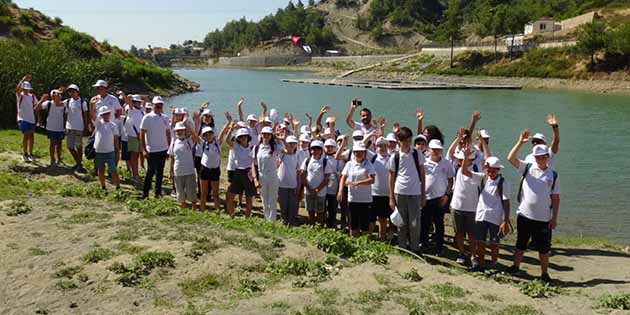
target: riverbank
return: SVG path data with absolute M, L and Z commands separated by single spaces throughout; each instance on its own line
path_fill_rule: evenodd
M 526 276 L 515 278 L 500 274 L 471 275 L 453 262 L 457 252 L 449 246 L 444 257 L 425 256 L 422 260 L 402 254 L 388 245 L 351 239 L 335 232 L 304 227 L 287 228 L 261 220 L 261 211 L 257 202 L 254 219 L 230 218 L 224 215 L 180 211 L 170 198 L 140 202 L 134 200 L 138 190 L 126 181 L 122 191 L 103 196 L 93 175 L 77 175 L 65 168 L 46 167 L 47 141 L 43 135 L 36 135 L 35 156 L 41 159 L 39 163 L 25 164 L 19 160 L 19 131 L 2 130 L 0 135 L 0 246 L 4 253 L 0 261 L 7 272 L 1 273 L 0 314 L 36 313 L 41 314 L 71 313 L 90 314 L 132 313 L 137 314 L 259 314 L 263 312 L 271 314 L 481 314 L 507 315 L 528 314 L 624 314 L 606 307 L 622 305 L 619 298 L 630 292 L 630 270 L 628 248 L 603 240 L 555 237 L 551 269 L 552 276 L 558 280 L 558 287 L 546 287 L 531 279 L 538 274 L 534 253 L 529 252 L 523 266 Z M 501 248 L 500 268 L 509 266 L 513 250 L 512 235 Z M 93 168 L 90 160 L 85 168 Z

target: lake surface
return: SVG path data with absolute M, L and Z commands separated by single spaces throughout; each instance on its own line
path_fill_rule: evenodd
M 245 98 L 244 110 L 246 115 L 252 113 L 259 114 L 261 99 L 281 113 L 291 111 L 301 122 L 305 122 L 304 113 L 309 112 L 314 118 L 323 104 L 329 105 L 338 118 L 337 127 L 344 131 L 349 130 L 344 121 L 351 99 L 356 96 L 361 97 L 364 106 L 371 109 L 374 117 L 385 116 L 389 126 L 395 119 L 415 130 L 415 111 L 418 106 L 425 111 L 425 124 L 437 124 L 443 132 L 448 146 L 458 127 L 468 127 L 471 111 L 482 111 L 482 119 L 477 126 L 488 130 L 492 136 L 490 149 L 507 165 L 506 156 L 522 128 L 529 128 L 531 132 L 543 132 L 550 142 L 553 133 L 544 120 L 547 113 L 557 114 L 561 134 L 560 151 L 555 165 L 561 179 L 561 205 L 557 233 L 563 235 L 606 237 L 620 243 L 630 244 L 630 172 L 625 164 L 630 162 L 630 97 L 561 91 L 503 91 L 499 90 L 403 91 L 311 85 L 279 82 L 283 78 L 301 78 L 311 76 L 305 73 L 260 71 L 229 69 L 206 69 L 202 70 L 177 70 L 176 72 L 201 84 L 201 91 L 170 98 L 167 104 L 195 108 L 205 101 L 210 101 L 212 110 L 220 126 L 226 121 L 222 113 L 229 110 L 236 115 L 235 104 L 241 96 Z M 506 165 L 503 175 L 511 182 L 514 201 L 520 176 L 514 168 Z M 526 144 L 520 153 L 521 159 L 530 152 L 531 146 Z

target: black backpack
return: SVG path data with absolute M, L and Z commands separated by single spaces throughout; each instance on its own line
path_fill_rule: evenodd
M 414 163 L 418 174 L 418 178 L 420 182 L 421 180 L 421 171 L 420 167 L 421 167 L 418 161 L 419 155 L 418 151 L 414 148 L 413 147 L 412 152 Z M 399 175 L 398 174 L 400 163 L 400 151 L 396 151 L 394 155 L 395 171 L 395 176 Z
M 95 139 L 94 135 L 92 135 L 87 139 L 87 143 L 84 149 L 84 154 L 87 160 L 92 160 L 95 158 L 96 154 L 96 152 L 94 148 Z
M 528 163 L 526 166 L 521 178 L 519 186 L 519 189 L 517 197 L 517 201 L 520 203 L 522 199 L 522 193 L 523 183 L 527 174 L 532 166 L 532 163 Z M 551 191 L 555 190 L 556 181 L 558 176 L 557 172 L 552 170 L 553 175 L 553 179 Z

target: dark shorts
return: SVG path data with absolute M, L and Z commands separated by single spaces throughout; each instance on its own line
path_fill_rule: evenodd
M 32 131 L 34 131 L 36 126 L 35 124 L 21 120 L 19 121 L 18 122 L 18 126 L 22 133 L 26 133 Z
M 47 131 L 47 133 L 48 139 L 53 140 L 63 140 L 65 136 L 65 132 L 63 131 L 60 132 L 56 131 Z
M 499 234 L 500 226 L 486 221 L 477 221 L 474 226 L 475 232 L 475 238 L 477 242 L 487 243 L 492 245 L 500 243 L 500 238 Z
M 234 172 L 236 172 L 232 170 L 228 170 L 227 173 L 227 181 L 230 183 L 232 183 L 234 175 Z
M 538 221 L 529 219 L 521 215 L 517 215 L 517 236 L 516 249 L 526 251 L 530 238 L 534 240 L 535 246 L 539 253 L 544 254 L 548 253 L 550 251 L 551 243 L 551 231 L 549 228 L 549 222 Z
M 126 141 L 121 141 L 121 160 L 126 161 L 130 160 L 130 153 L 128 149 L 128 142 Z
M 230 193 L 235 194 L 240 194 L 244 193 L 248 197 L 252 197 L 256 195 L 256 190 L 252 178 L 249 176 L 251 169 L 244 170 L 240 169 L 234 171 L 232 181 L 229 190 Z
M 389 218 L 393 211 L 390 207 L 389 202 L 389 196 L 373 196 L 373 201 L 371 207 L 371 211 L 374 218 L 372 219 L 381 218 Z
M 456 233 L 466 233 L 472 236 L 475 231 L 475 220 L 476 212 L 465 211 L 453 210 L 453 226 Z
M 349 202 L 350 222 L 350 229 L 355 230 L 368 231 L 369 223 L 374 222 L 372 221 L 373 215 L 371 209 L 371 203 L 365 203 Z
M 201 167 L 200 174 L 200 179 L 206 181 L 219 181 L 221 173 L 220 168 L 216 168 L 210 169 L 202 165 Z

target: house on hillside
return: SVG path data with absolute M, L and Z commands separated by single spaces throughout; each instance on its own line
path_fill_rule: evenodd
M 599 16 L 595 11 L 591 11 L 591 12 L 571 18 L 563 20 L 560 22 L 561 26 L 561 28 L 564 32 L 564 30 L 573 29 L 578 27 L 581 25 L 591 23 L 595 20 L 599 18 Z
M 531 21 L 525 25 L 524 30 L 524 35 L 535 35 L 545 33 L 553 32 L 561 30 L 561 24 L 556 22 L 550 17 L 543 17 L 535 21 Z

